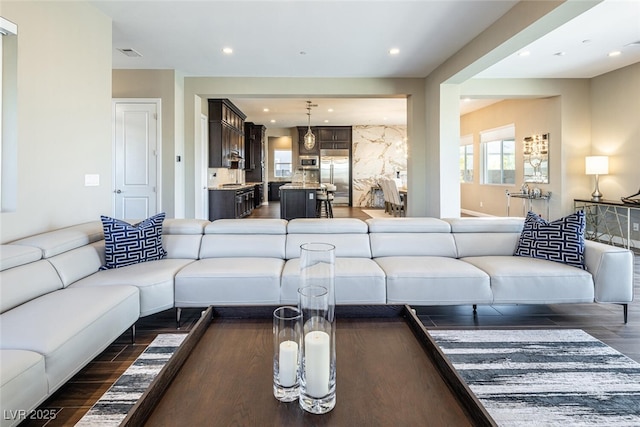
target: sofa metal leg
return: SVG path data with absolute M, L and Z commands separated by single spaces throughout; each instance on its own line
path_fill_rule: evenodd
M 182 309 L 178 307 L 176 307 L 176 325 L 178 329 L 180 327 L 181 315 Z
M 626 325 L 628 322 L 628 304 L 622 304 L 623 308 L 623 312 L 624 322 Z
M 474 316 L 477 315 L 477 304 L 473 304 L 473 312 Z
M 135 344 L 136 334 L 136 326 L 137 325 L 133 324 L 130 329 L 131 329 L 131 344 Z

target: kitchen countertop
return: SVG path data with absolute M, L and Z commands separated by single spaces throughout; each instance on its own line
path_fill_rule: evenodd
M 207 188 L 210 190 L 232 190 L 247 189 L 255 186 L 256 185 L 265 184 L 262 182 L 247 182 L 245 183 L 241 183 L 237 184 L 233 183 L 221 184 L 217 186 L 211 186 Z
M 322 184 L 318 183 L 292 183 L 290 184 L 286 184 L 280 187 L 281 190 L 318 190 L 322 188 L 324 188 Z

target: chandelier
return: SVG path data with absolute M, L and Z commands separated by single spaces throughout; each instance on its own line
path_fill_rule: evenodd
M 317 104 L 312 104 L 311 101 L 307 101 L 308 128 L 307 132 L 304 136 L 304 145 L 305 149 L 310 150 L 314 148 L 316 138 L 314 134 L 312 133 L 310 125 L 311 107 L 317 107 Z

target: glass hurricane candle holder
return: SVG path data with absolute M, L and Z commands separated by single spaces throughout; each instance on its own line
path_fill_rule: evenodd
M 299 391 L 299 369 L 300 351 L 302 335 L 302 313 L 298 308 L 291 306 L 285 306 L 275 309 L 273 315 L 273 338 L 274 346 L 273 369 L 273 392 L 276 399 L 285 402 L 290 402 L 298 399 Z
M 329 314 L 330 321 L 333 321 L 335 316 L 335 287 L 334 283 L 335 271 L 335 246 L 327 243 L 306 243 L 301 245 L 300 260 L 300 287 L 313 286 L 320 286 L 326 288 L 328 292 Z
M 299 306 L 302 313 L 303 323 L 303 339 L 301 344 L 299 404 L 301 408 L 310 413 L 319 414 L 327 413 L 335 407 L 336 401 L 336 375 L 335 326 L 334 321 L 330 316 L 329 292 L 326 288 L 319 286 L 307 286 L 299 288 Z

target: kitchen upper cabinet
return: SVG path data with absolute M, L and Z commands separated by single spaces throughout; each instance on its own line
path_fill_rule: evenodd
M 246 175 L 245 176 L 247 181 L 258 182 L 263 181 L 264 157 L 264 143 L 266 131 L 266 127 L 262 125 L 246 122 L 244 128 L 245 139 L 244 148 L 244 167 Z
M 236 106 L 227 99 L 208 99 L 209 119 L 209 167 L 231 167 L 236 161 L 239 168 L 243 168 L 242 164 L 245 156 L 244 141 L 244 121 L 247 117 Z
M 307 149 L 304 145 L 304 135 L 308 132 L 308 127 L 298 127 L 299 145 L 299 155 L 320 155 L 320 148 L 318 138 L 318 128 L 312 127 L 312 132 L 316 137 L 316 142 L 315 146 L 311 149 Z
M 349 126 L 344 126 L 340 127 L 317 127 L 317 135 L 316 144 L 320 146 L 320 149 L 348 149 L 351 147 L 352 137 L 352 128 Z

